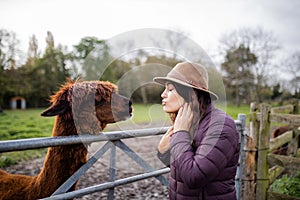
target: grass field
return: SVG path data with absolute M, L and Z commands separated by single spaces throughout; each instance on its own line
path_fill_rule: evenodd
M 27 110 L 5 110 L 4 113 L 0 114 L 0 140 L 15 139 L 25 138 L 40 137 L 50 136 L 52 129 L 54 121 L 54 117 L 41 117 L 40 114 L 44 109 L 29 109 Z
M 5 110 L 0 116 L 0 141 L 7 140 L 19 139 L 28 138 L 47 137 L 51 136 L 54 121 L 55 117 L 41 117 L 40 114 L 44 109 L 28 109 L 26 110 Z M 161 106 L 157 104 L 151 105 L 136 104 L 134 107 L 134 115 L 132 119 L 121 123 L 126 126 L 126 124 L 130 127 L 132 123 L 139 124 L 158 121 L 164 121 L 168 120 L 168 116 L 163 112 Z M 39 149 L 37 150 L 32 150 L 16 152 L 12 152 L 0 154 L 0 167 L 6 166 L 17 162 L 23 160 L 27 160 L 33 158 L 39 157 L 44 155 L 47 149 Z M 249 117 L 249 106 L 246 105 L 239 107 L 232 105 L 230 105 L 225 108 L 223 108 L 233 119 L 237 119 L 238 113 L 243 113 L 247 114 L 247 120 Z
M 43 109 L 29 109 L 27 110 L 5 110 L 0 116 L 0 140 L 8 140 L 28 138 L 42 137 L 46 137 L 51 135 L 54 119 L 53 117 L 47 118 L 39 116 Z M 43 156 L 46 153 L 47 149 L 39 149 L 35 150 L 31 150 L 11 152 L 0 154 L 0 167 L 7 166 L 15 163 L 19 161 L 26 160 Z

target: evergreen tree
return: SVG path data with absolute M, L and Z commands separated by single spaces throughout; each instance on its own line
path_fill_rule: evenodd
M 221 66 L 225 73 L 225 84 L 229 90 L 230 86 L 234 86 L 234 90 L 231 91 L 231 95 L 235 97 L 235 102 L 239 107 L 241 103 L 241 97 L 246 98 L 248 104 L 251 100 L 251 90 L 254 84 L 254 76 L 251 70 L 251 66 L 257 62 L 257 58 L 254 54 L 250 52 L 250 49 L 245 47 L 244 45 L 240 45 L 237 49 L 229 50 L 226 55 L 225 61 Z

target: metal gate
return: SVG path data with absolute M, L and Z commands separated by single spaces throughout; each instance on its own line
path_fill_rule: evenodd
M 122 141 L 122 139 L 150 136 L 155 136 L 163 134 L 167 131 L 168 127 L 161 128 L 155 128 L 119 131 L 108 132 L 98 135 L 89 135 L 58 137 L 37 138 L 6 141 L 0 142 L 0 153 L 3 152 L 40 148 L 83 143 L 91 143 L 95 142 L 106 141 L 106 143 L 94 153 L 84 165 L 76 172 L 48 198 L 44 198 L 44 200 L 67 199 L 78 197 L 108 189 L 108 199 L 114 199 L 114 188 L 118 186 L 153 177 L 157 178 L 163 185 L 168 186 L 168 180 L 162 175 L 170 172 L 170 168 L 155 169 L 151 166 Z M 65 193 L 87 170 L 91 168 L 96 161 L 110 149 L 109 182 L 104 183 L 69 192 Z M 133 160 L 144 169 L 145 173 L 133 176 L 115 180 L 116 172 L 116 147 L 117 147 L 129 156 Z M 241 145 L 243 145 L 243 140 L 245 124 L 245 115 L 240 113 L 238 118 L 235 122 L 241 137 Z M 237 195 L 239 198 L 241 187 L 241 178 L 242 174 L 241 172 L 242 166 L 239 165 L 236 177 L 236 183 Z M 242 153 L 240 154 L 240 163 L 242 163 Z

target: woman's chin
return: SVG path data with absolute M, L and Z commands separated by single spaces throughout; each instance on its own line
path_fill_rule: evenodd
M 164 107 L 163 106 L 163 110 L 165 113 L 169 113 L 167 114 L 178 112 L 176 110 L 172 109 L 168 109 Z
M 166 113 L 170 113 L 167 109 L 163 109 L 164 112 Z

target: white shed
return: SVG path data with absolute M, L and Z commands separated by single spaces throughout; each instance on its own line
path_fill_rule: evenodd
M 25 98 L 21 97 L 13 97 L 10 102 L 11 109 L 26 109 L 26 102 Z

